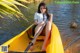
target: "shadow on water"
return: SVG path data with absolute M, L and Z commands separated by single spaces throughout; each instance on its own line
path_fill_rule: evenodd
M 80 4 L 55 4 L 52 2 L 51 2 L 47 5 L 49 9 L 50 14 L 51 13 L 53 13 L 54 17 L 53 15 L 53 22 L 58 26 L 62 39 L 64 47 L 64 48 L 68 48 L 65 50 L 65 53 L 79 53 L 80 51 L 80 14 L 79 16 L 80 12 L 80 9 L 79 11 L 80 7 Z M 33 23 L 33 21 L 34 11 L 35 13 L 37 9 L 37 5 L 35 4 L 31 4 L 27 6 L 31 7 L 29 8 L 31 9 L 26 9 L 21 7 L 20 10 L 21 8 L 22 13 L 24 13 L 26 17 L 27 17 L 30 22 L 26 22 L 26 21 L 22 19 L 19 21 L 17 19 L 14 21 L 8 18 L 1 19 L 0 17 L 0 44 L 1 44 L 15 36 L 15 35 L 20 33 L 22 31 L 26 29 L 29 25 Z M 76 29 L 74 29 L 70 28 L 70 23 L 73 21 L 77 22 L 78 26 Z

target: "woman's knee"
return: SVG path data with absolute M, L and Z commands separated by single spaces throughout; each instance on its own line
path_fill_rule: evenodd
M 48 21 L 47 24 L 50 25 L 51 23 L 51 21 Z
M 39 29 L 42 27 L 38 25 L 37 27 L 36 25 L 35 32 L 39 30 Z
M 51 23 L 52 22 L 48 21 L 46 27 L 46 29 L 51 29 Z

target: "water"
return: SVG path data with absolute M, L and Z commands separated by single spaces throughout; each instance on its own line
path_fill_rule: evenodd
M 54 17 L 53 15 L 53 21 L 58 27 L 60 32 L 64 47 L 65 49 L 67 46 L 67 50 L 66 48 L 65 53 L 70 53 L 68 52 L 72 53 L 70 52 L 75 53 L 79 53 L 80 51 L 80 39 L 78 38 L 77 37 L 80 37 L 80 14 L 79 16 L 80 12 L 79 8 L 80 10 L 80 4 L 53 4 L 52 2 L 47 5 L 50 13 L 53 13 Z M 20 21 L 16 20 L 14 21 L 8 18 L 1 19 L 0 17 L 0 44 L 4 43 L 5 42 L 13 37 L 17 34 L 18 34 L 24 30 L 34 21 L 31 20 L 33 20 L 34 12 L 36 12 L 36 10 L 37 6 L 35 9 L 35 5 L 38 6 L 36 4 L 32 4 L 28 6 L 31 8 L 30 11 L 25 10 L 27 9 L 22 9 L 21 7 L 21 9 L 25 15 L 26 15 L 29 20 L 30 21 L 32 21 L 32 22 L 29 22 L 29 23 L 21 19 Z M 73 20 L 74 21 L 78 24 L 78 27 L 75 29 L 70 28 L 70 24 Z M 78 39 L 76 40 L 76 37 Z M 77 41 L 73 41 L 75 40 Z M 27 14 L 28 13 L 30 14 Z
M 7 18 L 8 19 L 0 19 L 1 20 L 0 23 L 0 28 L 1 26 L 0 31 L 0 44 L 1 44 L 10 39 L 21 32 L 23 30 L 28 26 L 24 24 L 26 24 L 28 24 L 26 22 L 24 23 L 24 21 L 22 22 L 17 20 L 15 21 L 12 20 Z M 23 26 L 22 24 L 23 23 Z
M 61 36 L 63 42 L 64 48 L 65 50 L 66 48 L 65 53 L 75 53 L 80 52 L 80 14 L 79 16 L 80 12 L 80 9 L 79 11 L 80 7 L 80 4 L 53 4 L 49 6 L 48 5 L 49 11 L 49 12 L 53 13 L 54 17 L 53 18 L 53 22 L 58 26 Z M 70 28 L 71 21 L 72 22 L 75 21 L 78 25 L 79 26 L 75 29 Z M 78 46 L 77 47 L 77 45 L 78 45 Z M 74 46 L 75 46 L 75 47 L 74 48 Z

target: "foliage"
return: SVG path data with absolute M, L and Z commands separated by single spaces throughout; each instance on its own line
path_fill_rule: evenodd
M 19 6 L 23 6 L 21 7 L 29 8 L 27 7 L 23 4 L 20 2 L 29 2 L 25 0 L 0 0 L 0 18 L 5 18 L 3 17 L 7 16 L 12 19 L 13 19 L 13 16 L 16 16 L 18 18 L 22 18 L 26 20 L 27 20 L 23 14 L 18 7 Z

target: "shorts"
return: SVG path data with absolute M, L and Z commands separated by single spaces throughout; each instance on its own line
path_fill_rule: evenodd
M 34 36 L 35 33 L 35 29 L 37 25 L 34 25 L 32 28 L 32 35 Z M 40 35 L 43 34 L 45 34 L 45 29 L 46 25 L 45 25 Z

